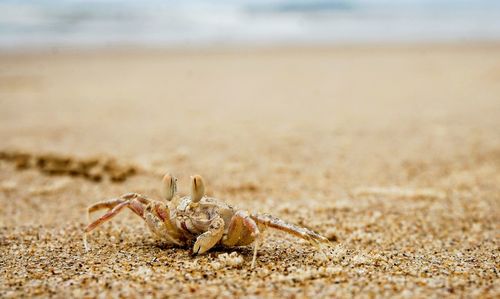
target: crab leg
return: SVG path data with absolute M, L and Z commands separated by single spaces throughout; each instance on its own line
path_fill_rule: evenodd
M 108 221 L 118 214 L 126 207 L 130 208 L 132 211 L 144 219 L 144 208 L 142 202 L 135 198 L 131 200 L 126 200 L 116 204 L 113 208 L 96 220 L 88 225 L 85 229 L 83 238 L 84 246 L 86 251 L 90 250 L 87 240 L 87 235 L 94 229 L 105 222 Z
M 295 236 L 303 239 L 307 241 L 325 255 L 321 247 L 322 244 L 329 244 L 329 240 L 313 231 L 306 228 L 297 226 L 286 222 L 276 217 L 266 214 L 263 215 L 259 214 L 255 214 L 250 217 L 259 224 L 286 232 Z
M 237 211 L 231 219 L 228 229 L 227 234 L 222 241 L 222 244 L 226 246 L 242 246 L 250 244 L 254 241 L 259 234 L 259 230 L 255 221 L 251 219 L 247 212 L 243 211 Z
M 230 222 L 226 236 L 222 239 L 222 244 L 225 246 L 235 246 L 238 242 L 243 232 L 244 225 L 243 222 L 245 218 L 245 214 L 241 211 L 237 211 L 233 216 L 230 221 Z
M 182 245 L 185 243 L 181 240 L 181 236 L 175 227 L 170 220 L 170 211 L 167 205 L 160 202 L 154 201 L 145 208 L 144 214 L 144 218 L 146 222 L 149 227 L 156 235 L 169 242 L 178 245 Z
M 135 193 L 128 193 L 116 198 L 112 199 L 98 202 L 88 207 L 87 212 L 87 218 L 89 223 L 90 221 L 90 215 L 94 212 L 103 209 L 111 209 L 120 204 L 131 199 L 136 199 L 141 203 L 145 205 L 149 204 L 150 200 L 143 196 L 139 194 Z M 138 216 L 142 217 L 142 213 L 138 214 L 136 213 Z M 134 213 L 136 212 L 132 209 L 131 210 L 135 212 Z
M 255 264 L 257 252 L 259 246 L 260 236 L 260 232 L 258 227 L 254 220 L 252 220 L 247 212 L 243 211 L 237 211 L 233 216 L 229 225 L 227 234 L 222 241 L 223 246 L 242 246 L 254 243 L 254 252 L 251 267 L 253 268 Z

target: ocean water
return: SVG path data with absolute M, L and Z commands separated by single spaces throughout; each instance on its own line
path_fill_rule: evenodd
M 500 41 L 500 0 L 303 0 L 145 0 L 141 1 L 123 0 L 27 0 L 23 1 L 0 0 L 0 49 L 46 47 L 109 47 L 126 45 L 169 46 L 292 44 L 322 44 L 404 42 L 461 41 Z

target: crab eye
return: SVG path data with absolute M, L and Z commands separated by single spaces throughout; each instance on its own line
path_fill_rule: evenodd
M 204 183 L 202 177 L 198 175 L 196 175 L 191 177 L 191 198 L 192 202 L 199 202 L 204 195 L 205 193 Z
M 169 174 L 166 174 L 163 178 L 162 180 L 163 186 L 162 190 L 163 196 L 167 201 L 171 200 L 175 194 L 177 189 L 176 184 L 177 179 Z

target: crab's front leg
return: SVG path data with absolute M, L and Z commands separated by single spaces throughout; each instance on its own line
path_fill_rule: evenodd
M 224 220 L 220 217 L 216 217 L 218 218 L 213 219 L 207 231 L 197 237 L 196 241 L 193 247 L 193 254 L 201 254 L 207 251 L 217 244 L 221 240 L 224 233 Z

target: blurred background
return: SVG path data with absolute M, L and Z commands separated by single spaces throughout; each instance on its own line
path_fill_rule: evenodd
M 189 46 L 287 44 L 312 44 L 382 42 L 485 41 L 498 40 L 500 36 L 500 2 L 495 0 L 304 0 L 226 0 L 210 1 L 194 0 L 183 1 L 171 0 L 167 1 L 153 0 L 137 1 L 97 0 L 28 0 L 24 1 L 0 0 L 0 47 L 4 49 L 30 47 L 63 47 L 156 46 Z
M 185 171 L 226 168 L 225 157 L 233 155 L 237 162 L 257 166 L 278 176 L 263 160 L 288 162 L 294 157 L 297 169 L 306 164 L 352 167 L 373 161 L 365 146 L 373 152 L 380 146 L 381 156 L 394 144 L 417 142 L 423 149 L 428 146 L 430 136 L 455 136 L 453 143 L 438 138 L 432 155 L 440 155 L 458 142 L 464 142 L 466 130 L 490 128 L 497 124 L 499 103 L 498 67 L 500 34 L 500 1 L 490 0 L 333 0 L 309 1 L 295 0 L 183 1 L 47 0 L 27 1 L 0 0 L 0 112 L 4 147 L 57 151 L 79 154 L 106 153 L 133 159 L 157 169 L 170 169 L 180 154 Z M 401 160 L 410 159 L 408 151 L 401 150 Z M 212 157 L 204 155 L 207 148 L 213 149 Z M 386 162 L 399 168 L 398 159 Z M 312 167 L 315 177 L 324 173 Z M 377 164 L 367 177 L 378 171 Z
M 497 125 L 499 102 L 498 68 L 500 33 L 500 1 L 490 0 L 333 0 L 309 1 L 296 0 L 182 1 L 48 0 L 26 1 L 0 0 L 0 111 L 4 148 L 23 148 L 81 154 L 107 153 L 141 162 L 160 171 L 174 167 L 190 172 L 230 167 L 223 162 L 229 155 L 239 163 L 279 176 L 265 161 L 282 162 L 289 167 L 303 168 L 305 164 L 347 168 L 340 171 L 347 174 L 353 165 L 364 165 L 367 178 L 378 171 L 377 165 L 370 171 L 365 163 L 372 163 L 372 154 L 378 146 L 382 156 L 395 144 L 416 142 L 426 149 L 430 136 L 455 136 L 452 143 L 437 138 L 433 155 L 441 155 L 463 140 L 467 130 Z M 410 151 L 420 155 L 414 144 L 408 151 L 402 149 L 400 160 L 410 159 Z M 394 159 L 385 163 L 394 165 L 397 176 L 400 161 Z M 314 168 L 307 170 L 322 177 L 325 171 Z M 182 167 L 177 165 L 176 156 L 182 156 Z M 212 149 L 210 157 L 203 151 Z
M 436 178 L 417 175 L 421 163 L 470 155 L 471 150 L 496 148 L 498 140 L 500 77 L 500 2 L 493 0 L 338 0 L 306 1 L 298 0 L 180 1 L 50 0 L 24 1 L 0 0 L 0 133 L 2 148 L 85 156 L 102 153 L 137 163 L 150 172 L 158 175 L 168 168 L 185 177 L 196 172 L 208 175 L 215 187 L 242 180 L 267 185 L 261 193 L 295 191 L 297 196 L 306 190 L 320 190 L 321 196 L 330 197 L 334 190 L 344 192 L 361 184 L 432 184 Z M 299 182 L 274 189 L 274 184 L 291 180 Z

